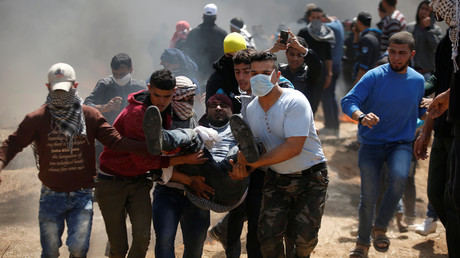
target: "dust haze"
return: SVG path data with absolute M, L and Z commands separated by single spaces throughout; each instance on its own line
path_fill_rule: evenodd
M 47 93 L 46 85 L 48 68 L 56 62 L 67 62 L 75 68 L 79 85 L 78 90 L 81 97 L 86 98 L 99 79 L 110 74 L 110 60 L 117 52 L 126 52 L 133 58 L 134 78 L 145 80 L 154 70 L 159 68 L 159 56 L 168 45 L 175 30 L 175 23 L 180 20 L 187 20 L 192 28 L 200 24 L 204 5 L 213 1 L 218 7 L 217 25 L 229 32 L 229 21 L 234 17 L 242 17 L 251 33 L 253 25 L 263 24 L 267 35 L 273 34 L 280 23 L 289 24 L 292 28 L 296 20 L 302 17 L 307 3 L 315 3 L 328 14 L 336 16 L 342 20 L 354 17 L 359 11 L 366 10 L 372 14 L 374 25 L 378 18 L 377 9 L 378 1 L 358 0 L 317 0 L 313 1 L 291 0 L 240 0 L 224 1 L 220 0 L 208 1 L 181 0 L 159 1 L 80 0 L 76 1 L 66 0 L 0 0 L 0 127 L 16 126 L 23 118 L 25 114 L 34 110 L 44 103 Z M 413 21 L 419 0 L 400 0 L 398 6 L 409 21 Z

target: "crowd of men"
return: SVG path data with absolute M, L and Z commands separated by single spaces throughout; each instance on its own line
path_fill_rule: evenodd
M 371 28 L 372 16 L 366 11 L 358 12 L 347 35 L 340 20 L 309 4 L 302 22 L 306 25 L 296 35 L 289 29 L 279 34 L 269 49 L 258 49 L 242 18 L 231 19 L 229 34 L 215 24 L 218 10 L 214 3 L 204 6 L 203 23 L 192 30 L 186 21 L 178 21 L 170 46 L 161 56 L 162 69 L 153 72 L 146 82 L 132 78 L 133 66 L 130 56 L 125 53 L 115 54 L 110 64 L 112 75 L 99 80 L 91 94 L 84 100 L 78 95 L 76 71 L 67 63 L 56 63 L 48 70 L 48 93 L 45 105 L 27 115 L 0 147 L 0 171 L 22 150 L 29 145 L 33 147 L 42 184 L 39 211 L 40 238 L 43 257 L 58 257 L 63 231 L 67 225 L 67 245 L 71 257 L 86 257 L 89 248 L 93 213 L 93 201 L 97 201 L 103 217 L 108 238 L 106 255 L 110 257 L 145 257 L 150 243 L 152 220 L 155 236 L 155 257 L 175 257 L 175 241 L 178 224 L 182 230 L 185 257 L 201 257 L 207 234 L 223 244 L 227 257 L 239 257 L 241 253 L 240 237 L 244 221 L 248 222 L 246 249 L 249 257 L 309 257 L 316 245 L 327 198 L 328 170 L 319 135 L 339 136 L 340 110 L 358 123 L 358 163 L 361 179 L 361 188 L 356 245 L 349 257 L 367 257 L 371 243 L 377 252 L 388 252 L 391 242 L 386 232 L 402 198 L 406 220 L 399 216 L 398 227 L 402 233 L 414 221 L 415 193 L 409 194 L 414 186 L 414 159 L 425 159 L 433 130 L 434 134 L 429 166 L 427 219 L 415 232 L 425 235 L 435 232 L 438 218 L 445 227 L 449 257 L 460 257 L 460 153 L 459 63 L 458 53 L 460 13 L 458 0 L 422 0 L 417 8 L 415 22 L 406 24 L 406 18 L 397 8 L 397 0 L 382 0 L 379 5 L 380 21 L 377 28 Z M 343 63 L 354 65 L 350 76 L 353 86 L 339 104 L 336 97 L 336 87 Z M 210 210 L 229 213 L 210 229 Z M 318 131 L 314 119 L 320 102 L 324 116 L 324 128 Z M 285 51 L 287 64 L 278 64 L 276 52 Z M 448 27 L 444 37 L 435 22 L 444 20 Z M 194 108 L 201 105 L 206 113 L 199 118 Z M 131 225 L 132 241 L 128 243 L 127 217 Z M 426 121 L 420 129 L 419 119 Z M 154 184 L 153 201 L 150 194 Z

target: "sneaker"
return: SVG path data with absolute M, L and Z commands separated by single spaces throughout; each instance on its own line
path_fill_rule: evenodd
M 416 226 L 415 232 L 423 236 L 426 236 L 432 233 L 436 233 L 437 223 L 433 218 L 427 217 L 425 221 L 417 227 Z
M 162 150 L 162 120 L 161 115 L 159 109 L 155 106 L 149 106 L 146 111 L 144 115 L 143 124 L 143 129 L 146 140 L 147 148 L 149 153 L 153 155 L 159 155 Z
M 226 249 L 226 245 L 224 237 L 223 237 L 219 234 L 218 233 L 215 227 L 212 227 L 208 232 L 208 236 L 212 239 L 222 244 L 223 248 Z
M 239 145 L 239 150 L 241 150 L 246 159 L 249 163 L 253 163 L 259 159 L 259 153 L 257 144 L 251 130 L 244 121 L 239 115 L 232 115 L 230 119 L 230 125 L 232 133 Z

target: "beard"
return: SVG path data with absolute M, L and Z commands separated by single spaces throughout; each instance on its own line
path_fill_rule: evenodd
M 395 66 L 391 63 L 391 59 L 389 57 L 389 63 L 392 70 L 396 72 L 400 72 L 406 69 L 410 63 L 411 61 L 410 57 L 404 64 L 399 67 Z

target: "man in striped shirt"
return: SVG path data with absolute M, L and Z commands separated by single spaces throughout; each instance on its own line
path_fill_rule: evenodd
M 380 49 L 381 51 L 381 55 L 385 53 L 388 47 L 388 40 L 392 35 L 396 33 L 404 30 L 406 26 L 406 20 L 404 16 L 400 11 L 396 9 L 397 0 L 382 0 L 383 7 L 386 11 L 387 16 L 383 20 L 382 32 Z

